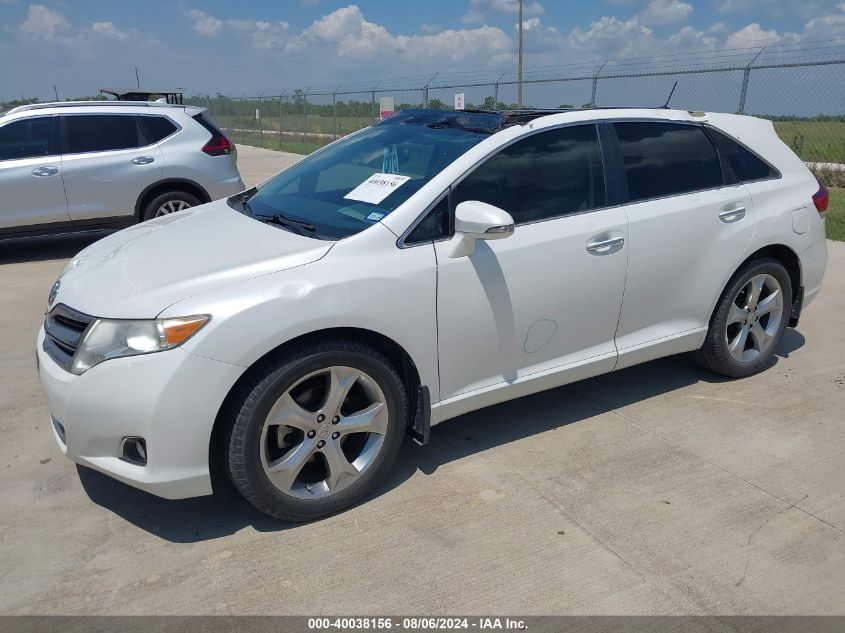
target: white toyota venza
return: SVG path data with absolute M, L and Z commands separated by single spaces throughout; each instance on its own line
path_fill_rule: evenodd
M 77 462 L 164 498 L 182 498 L 212 493 L 211 473 L 222 467 L 242 494 L 261 511 L 286 520 L 309 520 L 343 509 L 371 492 L 393 464 L 405 435 L 427 442 L 430 426 L 473 410 L 671 354 L 690 352 L 707 369 L 738 379 L 766 368 L 783 334 L 818 293 L 827 261 L 824 224 L 828 192 L 776 135 L 770 122 L 745 116 L 664 110 L 593 110 L 564 113 L 408 110 L 339 140 L 247 192 L 125 229 L 87 247 L 69 262 L 51 291 L 46 319 L 37 341 L 40 378 L 51 410 L 53 431 L 62 451 Z

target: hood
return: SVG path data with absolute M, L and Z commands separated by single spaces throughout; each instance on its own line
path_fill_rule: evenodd
M 301 236 L 248 217 L 230 208 L 224 199 L 136 225 L 111 235 L 87 247 L 70 261 L 59 278 L 59 288 L 50 306 L 60 303 L 93 316 L 112 318 L 152 318 L 174 303 L 204 292 L 259 276 L 310 263 L 323 257 L 334 243 Z

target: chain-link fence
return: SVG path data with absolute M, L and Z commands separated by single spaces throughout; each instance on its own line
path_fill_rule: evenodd
M 668 102 L 671 108 L 749 114 L 771 119 L 781 139 L 806 161 L 831 192 L 828 236 L 845 241 L 845 50 L 787 50 L 774 47 L 732 51 L 683 57 L 671 56 L 527 70 L 521 83 L 513 74 L 465 73 L 355 85 L 338 86 L 331 89 L 295 89 L 272 96 L 199 95 L 185 101 L 208 109 L 210 118 L 237 143 L 296 153 L 307 153 L 379 120 L 381 97 L 392 97 L 395 111 L 419 107 L 453 109 L 459 93 L 467 109 L 662 107 Z

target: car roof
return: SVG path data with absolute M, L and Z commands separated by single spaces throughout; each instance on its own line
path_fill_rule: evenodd
M 535 124 L 542 126 L 571 122 L 614 119 L 646 119 L 697 122 L 706 121 L 710 115 L 706 113 L 681 110 L 637 108 L 565 109 L 526 109 L 517 110 L 471 109 L 459 110 L 413 109 L 402 110 L 382 121 L 379 125 L 411 124 L 439 128 L 450 128 L 491 134 L 513 126 Z
M 116 113 L 120 112 L 136 114 L 143 113 L 167 114 L 176 112 L 181 110 L 191 117 L 205 111 L 205 108 L 194 106 L 151 102 L 113 101 L 96 100 L 88 101 L 48 102 L 30 104 L 19 106 L 3 114 L 4 119 L 11 116 L 18 118 L 29 116 L 72 112 L 77 113 Z

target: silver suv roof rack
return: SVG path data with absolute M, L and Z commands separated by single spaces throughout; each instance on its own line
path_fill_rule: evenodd
M 10 114 L 19 112 L 52 108 L 104 106 L 111 107 L 145 107 L 168 108 L 182 108 L 195 107 L 187 104 L 170 104 L 158 102 L 141 102 L 125 101 L 103 100 L 94 100 L 90 101 L 43 102 L 19 106 L 5 113 Z

